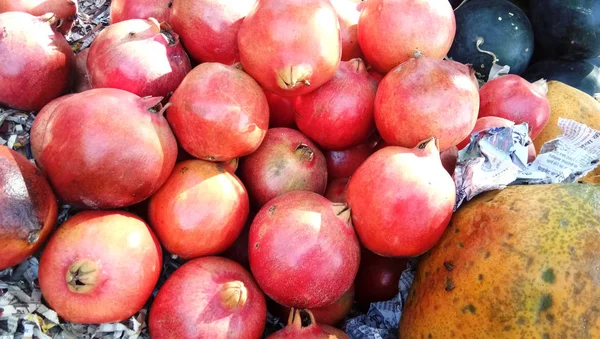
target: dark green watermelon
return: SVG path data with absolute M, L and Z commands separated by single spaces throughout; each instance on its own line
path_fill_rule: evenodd
M 476 42 L 483 40 L 479 47 L 483 50 L 491 52 L 496 55 L 498 64 L 511 66 L 510 73 L 520 74 L 527 68 L 534 51 L 534 39 L 532 27 L 525 13 L 517 5 L 505 0 L 470 0 L 455 11 L 457 27 L 456 35 L 452 46 L 448 54 L 453 60 L 468 64 L 472 64 L 478 77 L 483 80 L 487 80 L 494 59 L 491 55 L 478 51 Z
M 546 60 L 545 60 L 533 64 L 528 68 L 522 76 L 529 81 L 533 82 L 543 78 L 547 80 L 556 80 L 578 89 L 588 94 L 593 95 L 600 92 L 600 69 L 591 62 L 587 61 Z

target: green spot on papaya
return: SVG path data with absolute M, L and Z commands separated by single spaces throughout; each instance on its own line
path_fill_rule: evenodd
M 552 268 L 549 268 L 542 273 L 542 277 L 543 281 L 547 283 L 554 284 L 556 278 Z
M 542 339 L 550 339 L 550 335 L 547 333 L 543 333 L 542 335 Z
M 551 307 L 553 302 L 552 299 L 552 295 L 550 294 L 545 294 L 540 298 L 539 311 L 540 312 L 547 311 Z
M 463 314 L 464 313 L 470 312 L 471 314 L 475 314 L 476 310 L 475 306 L 471 304 L 467 304 L 462 310 Z

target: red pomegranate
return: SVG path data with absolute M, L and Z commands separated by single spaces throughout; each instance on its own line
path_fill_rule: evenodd
M 333 79 L 311 93 L 293 98 L 295 122 L 300 130 L 322 147 L 329 150 L 343 150 L 357 145 L 366 140 L 374 130 L 373 108 L 377 87 L 376 82 L 370 77 L 362 60 L 358 58 L 342 62 Z
M 49 102 L 68 91 L 70 84 L 71 71 L 74 66 L 74 55 L 63 35 L 54 31 L 57 20 L 51 13 L 45 16 L 37 17 L 21 12 L 0 13 L 0 69 L 0 106 L 4 105 L 18 109 L 32 111 L 38 111 Z
M 92 324 L 123 321 L 135 314 L 144 306 L 158 281 L 162 266 L 162 250 L 157 239 L 144 221 L 131 213 L 116 211 L 85 211 L 77 214 L 64 223 L 53 235 L 42 253 L 39 268 L 39 285 L 44 298 L 50 305 L 64 320 L 77 323 Z
M 268 129 L 265 139 L 257 151 L 241 160 L 239 174 L 246 187 L 251 198 L 256 206 L 260 207 L 275 197 L 291 191 L 312 191 L 320 194 L 324 194 L 327 184 L 327 169 L 324 155 L 308 138 L 298 131 L 286 128 Z
M 232 173 L 226 170 L 220 164 L 198 160 L 189 160 L 177 164 L 168 180 L 150 199 L 148 213 L 148 220 L 164 247 L 171 253 L 186 259 L 221 253 L 231 246 L 241 233 L 249 213 L 249 204 L 247 192 L 238 178 Z
M 43 245 L 53 229 L 57 219 L 57 202 L 49 184 L 41 172 L 22 155 L 4 146 L 0 146 L 0 247 L 2 251 L 0 258 L 0 271 L 18 264 L 34 253 Z
M 42 16 L 48 13 L 53 13 L 57 20 L 56 24 L 56 30 L 64 34 L 66 34 L 71 28 L 76 17 L 78 9 L 78 2 L 75 0 L 6 0 L 4 1 L 0 1 L 0 13 L 7 12 L 24 12 L 36 16 Z
M 380 84 L 384 77 L 383 75 L 375 71 L 371 70 L 370 69 L 369 73 L 371 77 L 371 78 L 375 80 L 378 86 Z
M 167 179 L 174 166 L 177 155 L 177 143 L 162 112 L 160 104 L 162 97 L 152 97 L 142 98 L 120 89 L 93 89 L 72 96 L 59 103 L 51 112 L 51 116 L 34 121 L 31 134 L 31 146 L 37 163 L 46 173 L 57 195 L 65 202 L 78 207 L 101 209 L 119 208 L 131 205 L 146 199 L 158 190 Z
M 219 257 L 203 257 L 189 261 L 175 271 L 160 289 L 151 307 L 149 317 L 149 330 L 153 339 L 177 338 L 182 339 L 211 338 L 228 338 L 251 339 L 260 338 L 264 329 L 267 315 L 265 298 L 252 277 L 244 268 L 231 260 Z
M 91 46 L 87 61 L 88 75 L 93 88 L 116 88 L 126 90 L 142 97 L 149 96 L 166 96 L 177 88 L 191 68 L 190 62 L 183 48 L 179 43 L 178 35 L 173 32 L 167 24 L 160 24 L 155 19 L 151 18 L 146 20 L 138 19 L 132 19 L 113 24 L 102 31 L 94 40 Z
M 375 102 L 375 120 L 378 130 L 382 137 L 388 144 L 410 148 L 414 147 L 421 141 L 431 137 L 439 139 L 440 150 L 444 150 L 455 145 L 468 136 L 476 121 L 479 107 L 478 83 L 471 67 L 449 60 L 441 60 L 422 57 L 411 59 L 399 66 L 387 75 L 379 85 Z
M 167 115 L 168 120 L 181 146 L 194 157 L 204 160 L 215 161 L 226 161 L 250 154 L 257 150 L 263 139 L 268 128 L 269 116 L 269 110 L 268 103 L 260 86 L 247 74 L 237 68 L 217 63 L 203 63 L 193 69 L 186 77 L 170 99 L 172 106 L 168 108 Z
M 408 260 L 405 258 L 392 258 L 379 256 L 363 248 L 361 252 L 361 263 L 355 281 L 356 295 L 356 299 L 362 309 L 368 309 L 370 303 L 374 302 L 383 301 L 391 299 L 398 294 L 399 288 L 399 282 L 402 272 L 406 269 Z
M 281 127 L 292 128 L 296 127 L 294 119 L 295 112 L 294 111 L 292 101 L 292 97 L 284 97 L 271 92 L 270 91 L 264 90 L 265 95 L 269 104 L 270 113 L 269 128 L 274 128 Z
M 238 238 L 235 241 L 222 255 L 222 256 L 232 260 L 242 265 L 245 269 L 250 270 L 248 254 L 249 228 L 254 215 L 249 215 L 247 222 Z
M 357 233 L 363 245 L 368 249 L 378 255 L 392 257 L 418 256 L 434 246 L 443 233 L 452 215 L 455 202 L 455 183 L 443 167 L 433 138 L 429 138 L 412 149 L 390 146 L 377 151 L 355 172 L 348 185 L 347 200 L 352 212 L 352 219 Z
M 479 118 L 491 116 L 500 117 L 518 123 L 527 122 L 530 128 L 530 137 L 534 140 L 544 128 L 548 122 L 550 114 L 550 105 L 546 95 L 548 91 L 548 87 L 545 78 L 532 83 L 517 75 L 509 74 L 492 80 L 483 85 L 479 91 L 481 102 L 479 113 Z
M 453 42 L 456 30 L 456 24 L 453 10 L 448 0 L 424 0 L 420 1 L 406 0 L 368 0 L 362 9 L 358 25 L 358 40 L 368 63 L 377 71 L 384 74 L 413 57 L 416 52 L 430 58 L 441 59 L 445 57 Z
M 230 65 L 240 60 L 237 41 L 237 35 L 243 20 L 252 8 L 256 0 L 227 0 L 223 1 L 207 0 L 178 0 L 173 2 L 171 21 L 174 29 L 179 32 L 186 49 L 192 58 L 199 62 L 217 62 Z
M 296 309 L 292 308 L 288 320 L 288 325 L 284 328 L 267 337 L 267 339 L 303 339 L 307 338 L 316 339 L 350 339 L 343 331 L 327 325 L 317 324 L 315 317 L 310 310 L 302 309 Z
M 324 153 L 326 158 L 328 175 L 329 179 L 342 178 L 349 178 L 356 170 L 372 153 L 372 147 L 366 143 L 362 143 L 357 146 L 341 151 L 328 151 Z
M 346 203 L 346 197 L 347 189 L 349 178 L 337 178 L 330 181 L 325 192 L 324 197 L 335 203 Z
M 90 49 L 91 48 L 86 48 L 78 53 L 75 57 L 75 66 L 74 89 L 74 93 L 79 93 L 88 90 L 92 88 L 89 77 L 87 69 L 87 59 Z
M 358 40 L 358 23 L 361 10 L 365 3 L 361 0 L 330 0 L 335 9 L 339 19 L 342 41 L 342 62 L 356 58 L 361 58 L 363 57 Z
M 259 0 L 243 21 L 238 34 L 238 43 L 241 61 L 245 70 L 267 90 L 283 96 L 292 96 L 305 94 L 317 89 L 333 77 L 340 63 L 342 48 L 339 24 L 336 12 L 329 0 Z
M 30 147 L 34 159 L 39 159 L 43 150 L 43 144 L 40 142 L 45 138 L 46 128 L 39 128 L 39 126 L 47 126 L 49 121 L 52 120 L 55 109 L 64 101 L 65 101 L 76 94 L 67 94 L 53 100 L 43 107 L 36 116 L 34 122 L 34 127 L 30 131 L 30 141 L 31 139 Z M 45 171 L 43 164 L 39 161 L 35 162 L 42 171 Z
M 350 220 L 350 211 L 346 204 L 335 204 L 315 193 L 306 191 L 294 191 L 270 200 L 257 214 L 251 226 L 249 236 L 249 256 L 251 270 L 259 285 L 266 294 L 279 304 L 290 307 L 315 308 L 329 305 L 342 296 L 350 287 L 355 277 L 360 260 L 360 247 Z
M 455 145 L 441 152 L 440 153 L 440 157 L 442 165 L 451 176 L 452 176 L 455 170 L 457 164 L 458 158 L 458 149 Z
M 154 18 L 159 22 L 165 22 L 169 21 L 171 13 L 171 8 L 173 4 L 174 0 L 112 0 L 110 4 L 110 20 L 112 24 L 131 19 L 143 19 Z

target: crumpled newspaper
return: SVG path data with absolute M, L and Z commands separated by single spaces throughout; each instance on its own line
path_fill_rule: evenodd
M 28 158 L 31 158 L 28 147 L 26 147 L 29 143 L 30 135 L 29 133 L 33 123 L 35 116 L 31 113 L 13 109 L 0 108 L 0 145 L 4 145 L 19 152 Z
M 102 29 L 109 25 L 110 17 L 110 0 L 78 0 L 79 10 L 72 29 L 65 37 L 71 46 L 72 50 L 76 53 L 90 46 L 96 35 L 99 34 Z

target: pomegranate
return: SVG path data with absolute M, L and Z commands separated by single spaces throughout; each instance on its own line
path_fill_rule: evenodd
M 315 193 L 306 191 L 294 191 L 272 199 L 258 212 L 250 228 L 249 239 L 249 257 L 251 270 L 259 285 L 266 294 L 279 304 L 290 307 L 316 308 L 329 305 L 342 296 L 350 287 L 355 277 L 360 259 L 360 247 L 350 220 L 350 211 L 346 204 L 335 204 Z
M 435 245 L 443 233 L 452 215 L 456 197 L 454 182 L 442 165 L 438 151 L 433 138 L 422 142 L 412 149 L 391 146 L 383 148 L 375 153 L 360 166 L 348 183 L 347 200 L 352 212 L 352 219 L 357 233 L 363 245 L 376 254 L 383 256 L 417 256 L 425 252 Z
M 30 140 L 33 140 L 30 144 L 31 151 L 34 159 L 39 159 L 42 151 L 43 151 L 42 143 L 37 141 L 42 141 L 46 132 L 46 128 L 39 128 L 39 126 L 46 126 L 53 117 L 54 112 L 56 108 L 64 101 L 65 101 L 76 94 L 68 94 L 57 98 L 53 100 L 43 107 L 36 116 L 34 122 L 35 128 L 30 129 Z M 45 171 L 42 163 L 38 161 L 36 163 L 39 168 L 43 171 Z
M 283 97 L 281 96 L 266 90 L 264 90 L 265 95 L 269 104 L 270 114 L 269 128 L 283 127 L 292 128 L 296 127 L 294 119 L 295 112 L 294 111 L 291 97 Z
M 90 49 L 91 48 L 86 48 L 78 53 L 75 57 L 75 68 L 74 91 L 75 93 L 79 93 L 88 90 L 92 88 L 89 77 L 87 69 L 87 59 Z
M 147 20 L 137 19 L 127 20 L 111 25 L 102 31 L 94 40 L 91 46 L 87 62 L 88 73 L 91 85 L 95 88 L 115 88 L 122 89 L 141 96 L 166 96 L 177 88 L 191 68 L 190 62 L 183 48 L 179 43 L 178 36 L 165 24 L 160 24 L 155 19 L 151 18 Z
M 458 158 L 458 149 L 455 145 L 441 152 L 440 153 L 440 157 L 442 165 L 451 176 L 452 176 L 455 170 L 457 164 Z
M 377 89 L 377 84 L 369 75 L 362 60 L 358 58 L 342 62 L 333 79 L 313 92 L 293 98 L 293 105 L 296 113 L 294 117 L 299 129 L 323 148 L 330 150 L 343 150 L 355 146 L 364 141 L 371 135 L 374 130 L 373 106 Z
M 243 185 L 235 175 L 225 169 L 220 164 L 198 160 L 189 160 L 177 164 L 168 180 L 150 199 L 148 213 L 148 219 L 164 247 L 171 253 L 186 259 L 209 255 L 217 254 L 224 251 L 233 244 L 240 234 L 248 216 L 249 210 L 249 202 L 247 193 Z
M 191 57 L 199 62 L 217 62 L 230 65 L 240 60 L 237 42 L 237 35 L 243 20 L 252 8 L 256 0 L 227 0 L 223 1 L 207 0 L 178 0 L 173 2 L 173 11 L 171 17 L 171 22 L 175 30 L 181 34 L 182 41 Z
M 392 258 L 379 256 L 363 248 L 361 252 L 361 263 L 355 280 L 356 298 L 362 309 L 368 309 L 370 303 L 374 302 L 383 301 L 391 299 L 397 295 L 399 290 L 399 282 L 402 272 L 406 269 L 408 260 L 405 258 Z
M 414 56 L 416 52 L 428 57 L 438 59 L 444 58 L 450 49 L 456 32 L 456 25 L 454 13 L 451 4 L 446 0 L 424 0 L 420 1 L 406 0 L 368 0 L 362 9 L 358 25 L 358 38 L 360 46 L 368 63 L 376 70 L 384 75 L 398 65 L 404 63 Z
M 263 139 L 268 128 L 269 116 L 268 103 L 261 88 L 249 75 L 234 67 L 216 63 L 203 63 L 193 69 L 186 77 L 170 99 L 172 106 L 168 108 L 167 117 L 172 128 L 178 139 L 180 145 L 193 156 L 202 160 L 217 161 L 226 161 L 250 154 L 257 150 Z
M 206 338 L 232 338 L 249 339 L 260 338 L 264 329 L 267 315 L 265 298 L 252 277 L 245 269 L 238 264 L 228 259 L 219 257 L 203 257 L 189 261 L 175 271 L 160 289 L 151 307 L 149 317 L 149 328 L 152 338 L 160 339 L 169 338 L 187 339 Z
M 93 89 L 66 98 L 55 107 L 47 118 L 34 120 L 31 135 L 31 145 L 36 161 L 46 173 L 58 196 L 65 202 L 78 207 L 105 209 L 125 207 L 146 199 L 159 189 L 167 179 L 174 166 L 177 155 L 177 144 L 166 120 L 162 115 L 159 103 L 162 98 L 156 97 L 141 98 L 128 92 L 117 89 Z
M 0 248 L 2 248 L 2 256 L 0 256 L 0 271 L 18 264 L 37 251 L 44 243 L 53 229 L 57 219 L 57 202 L 50 186 L 40 171 L 26 159 L 23 155 L 4 146 L 0 146 Z
M 369 74 L 373 80 L 375 80 L 378 86 L 380 84 L 384 77 L 383 75 L 375 71 L 371 70 L 370 69 Z
M 302 339 L 306 338 L 317 339 L 350 339 L 343 331 L 330 326 L 317 324 L 315 317 L 310 310 L 301 309 L 301 310 L 292 308 L 288 320 L 288 325 L 284 328 L 267 337 L 267 339 Z
M 330 179 L 350 177 L 356 170 L 372 153 L 372 147 L 366 143 L 362 143 L 357 146 L 341 151 L 328 151 L 324 153 L 327 164 L 327 168 L 328 176 Z
M 342 61 L 346 61 L 355 58 L 359 58 L 363 57 L 358 40 L 358 23 L 361 10 L 364 4 L 363 0 L 330 0 L 335 9 L 339 19 L 342 41 Z
M 325 192 L 324 197 L 335 203 L 346 203 L 346 199 L 347 187 L 349 180 L 349 178 L 337 178 L 330 181 Z
M 340 63 L 342 50 L 341 36 L 337 15 L 329 0 L 259 0 L 241 24 L 238 35 L 238 43 L 241 61 L 245 70 L 267 90 L 283 96 L 292 96 L 305 94 L 317 89 L 333 77 Z
M 3 1 L 0 1 L 0 13 L 7 12 L 24 12 L 36 16 L 42 16 L 48 13 L 53 13 L 57 20 L 55 28 L 64 35 L 71 29 L 78 10 L 78 2 L 75 0 L 7 0 Z
M 247 222 L 238 238 L 235 241 L 232 246 L 225 251 L 222 256 L 223 256 L 236 262 L 243 266 L 245 269 L 250 270 L 248 254 L 249 229 L 251 222 L 253 219 L 253 215 L 249 215 Z
M 517 123 L 527 122 L 530 128 L 530 137 L 534 140 L 544 128 L 548 122 L 550 114 L 550 105 L 546 95 L 548 91 L 548 87 L 545 79 L 531 83 L 517 75 L 509 74 L 492 80 L 483 85 L 480 90 L 481 104 L 479 111 L 479 117 L 485 117 L 492 116 L 504 118 Z
M 0 106 L 4 105 L 23 110 L 38 111 L 46 104 L 69 90 L 71 71 L 74 65 L 74 55 L 68 43 L 62 35 L 55 32 L 53 27 L 57 20 L 51 13 L 45 16 L 37 17 L 21 12 L 0 13 L 0 78 Z
M 39 285 L 44 298 L 57 313 L 66 321 L 78 323 L 94 323 L 117 322 L 125 320 L 140 310 L 148 300 L 158 280 L 162 265 L 162 252 L 159 242 L 144 221 L 131 213 L 116 211 L 85 211 L 77 214 L 65 222 L 51 237 L 42 253 L 39 268 Z
M 353 283 L 349 290 L 344 293 L 338 300 L 331 304 L 323 307 L 310 309 L 310 311 L 313 315 L 317 323 L 321 325 L 338 326 L 346 317 L 350 311 L 354 300 L 355 292 L 355 287 Z M 276 304 L 275 309 L 276 314 L 280 319 L 284 319 L 288 318 L 291 311 L 291 308 Z
M 265 139 L 257 151 L 241 160 L 239 174 L 246 187 L 251 198 L 256 205 L 260 207 L 272 199 L 287 192 L 303 190 L 324 194 L 327 184 L 327 170 L 325 158 L 322 153 L 308 138 L 298 131 L 286 128 L 268 129 Z
M 378 130 L 382 137 L 388 144 L 410 148 L 415 147 L 420 141 L 433 136 L 438 139 L 442 151 L 457 144 L 467 136 L 474 126 L 479 108 L 478 83 L 471 67 L 449 60 L 440 60 L 424 57 L 411 59 L 399 66 L 387 75 L 380 84 L 375 101 L 375 120 Z
M 131 19 L 141 19 L 154 18 L 159 22 L 166 22 L 170 19 L 173 0 L 112 0 L 110 10 L 110 20 L 112 24 Z

